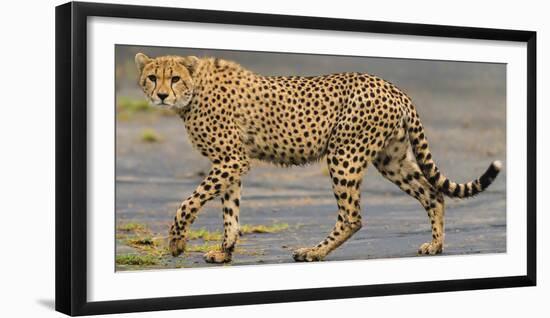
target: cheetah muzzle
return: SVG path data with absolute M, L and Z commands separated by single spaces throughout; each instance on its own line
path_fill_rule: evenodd
M 444 234 L 444 197 L 465 198 L 474 196 L 485 190 L 495 179 L 502 167 L 500 161 L 494 161 L 482 176 L 468 183 L 456 183 L 447 178 L 434 163 L 422 124 L 410 98 L 394 85 L 373 75 L 356 73 L 346 73 L 309 77 L 274 77 L 258 75 L 233 62 L 215 58 L 199 58 L 192 56 L 162 56 L 153 59 L 139 52 L 135 58 L 139 73 L 139 83 L 148 99 L 154 106 L 170 106 L 183 121 L 192 145 L 213 163 L 210 171 L 192 194 L 180 204 L 169 233 L 169 247 L 172 255 L 177 256 L 184 251 L 189 229 L 204 204 L 217 197 L 221 197 L 223 209 L 224 235 L 220 251 L 208 252 L 204 257 L 206 262 L 221 263 L 230 262 L 239 236 L 239 217 L 242 176 L 250 170 L 250 159 L 258 159 L 285 166 L 305 164 L 322 158 L 326 159 L 338 210 L 336 223 L 328 236 L 315 246 L 297 249 L 292 255 L 295 261 L 321 261 L 332 251 L 342 244 L 361 228 L 360 187 L 366 168 L 371 162 L 384 177 L 421 203 L 430 218 L 432 240 L 419 246 L 418 253 L 434 255 L 443 252 Z

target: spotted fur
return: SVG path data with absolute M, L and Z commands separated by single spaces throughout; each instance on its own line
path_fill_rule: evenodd
M 206 262 L 230 262 L 238 239 L 241 178 L 250 170 L 250 159 L 258 159 L 285 166 L 305 164 L 326 158 L 338 211 L 336 224 L 328 236 L 315 246 L 294 251 L 293 258 L 297 261 L 320 261 L 362 227 L 360 211 L 360 186 L 368 164 L 373 163 L 383 176 L 420 202 L 427 212 L 432 228 L 432 240 L 419 246 L 419 254 L 434 254 L 442 252 L 444 239 L 444 195 L 461 198 L 470 197 L 484 191 L 496 177 L 501 168 L 500 162 L 495 161 L 479 179 L 463 184 L 452 182 L 440 172 L 433 160 L 422 124 L 410 98 L 392 84 L 380 78 L 368 74 L 346 73 L 309 77 L 271 77 L 258 75 L 233 62 L 215 58 L 167 56 L 152 58 L 140 53 L 136 57 L 136 64 L 140 72 L 139 83 L 152 104 L 172 108 L 183 119 L 190 139 L 195 148 L 212 162 L 212 168 L 204 180 L 179 207 L 170 230 L 170 250 L 175 257 L 184 251 L 189 229 L 203 205 L 213 198 L 221 196 L 223 206 L 224 236 L 221 251 L 206 253 Z

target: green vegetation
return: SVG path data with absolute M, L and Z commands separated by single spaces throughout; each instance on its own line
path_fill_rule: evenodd
M 127 238 L 127 235 L 122 233 L 116 233 L 115 238 L 118 240 L 122 240 Z
M 139 233 L 148 233 L 150 232 L 146 225 L 140 223 L 134 222 L 128 222 L 130 223 L 120 224 L 116 227 L 117 232 L 118 231 L 126 232 Z
M 188 239 L 191 240 L 201 239 L 205 241 L 218 241 L 222 240 L 223 236 L 221 232 L 219 231 L 209 231 L 204 228 L 202 228 L 197 230 L 193 230 L 193 229 L 189 230 L 189 234 Z
M 122 255 L 117 255 L 116 258 L 116 264 L 119 265 L 139 265 L 143 266 L 150 265 L 155 265 L 159 264 L 159 259 L 156 257 L 151 255 L 129 254 L 126 254 Z
M 122 121 L 127 121 L 133 118 L 140 114 L 145 115 L 149 118 L 160 115 L 163 116 L 174 116 L 175 114 L 173 111 L 167 108 L 151 106 L 148 101 L 144 98 L 137 99 L 124 96 L 119 96 L 117 100 L 116 106 L 117 120 Z
M 186 252 L 198 252 L 205 253 L 211 251 L 221 251 L 221 245 L 219 244 L 212 244 L 204 243 L 206 244 L 199 245 L 195 245 L 187 246 L 186 248 Z
M 158 244 L 157 243 L 152 237 L 148 236 L 146 237 L 140 237 L 128 239 L 126 242 L 128 245 L 133 246 L 137 245 L 142 246 L 155 246 Z
M 141 140 L 144 142 L 153 143 L 161 141 L 161 138 L 159 134 L 154 130 L 150 128 L 147 128 L 143 130 L 141 134 Z
M 166 236 L 155 236 L 146 225 L 135 222 L 122 223 L 117 226 L 117 240 L 120 240 L 124 244 L 135 249 L 140 254 L 124 254 L 116 256 L 116 264 L 120 266 L 141 266 L 162 265 L 164 258 L 169 257 L 170 253 L 167 243 Z M 186 249 L 186 253 L 206 253 L 212 251 L 221 251 L 221 242 L 223 239 L 223 232 L 217 230 L 213 231 L 209 231 L 204 228 L 198 229 L 191 229 L 188 236 L 189 242 L 193 241 L 200 244 L 187 244 Z M 289 225 L 285 223 L 274 223 L 270 225 L 261 225 L 263 224 L 252 225 L 246 224 L 241 226 L 241 233 L 244 235 L 251 234 L 274 233 L 280 232 L 289 228 Z M 236 254 L 256 256 L 263 255 L 263 251 L 259 250 L 248 250 L 237 247 L 234 252 Z M 185 267 L 186 263 L 182 260 L 174 266 L 177 268 Z
M 260 233 L 275 233 L 280 232 L 285 230 L 289 227 L 287 223 L 274 223 L 274 224 L 270 226 L 264 225 L 245 225 L 241 226 L 241 233 L 243 234 Z
M 166 246 L 162 237 L 152 237 L 148 235 L 146 236 L 139 236 L 126 239 L 125 243 L 129 246 L 153 256 L 158 257 L 162 257 L 168 255 L 169 253 L 168 247 Z
M 117 98 L 117 112 L 119 113 L 126 112 L 130 113 L 143 112 L 149 112 L 153 109 L 145 99 L 134 99 L 124 96 L 120 96 L 122 97 Z

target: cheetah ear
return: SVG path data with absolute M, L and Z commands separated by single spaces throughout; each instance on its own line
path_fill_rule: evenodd
M 191 75 L 193 75 L 196 70 L 197 66 L 198 66 L 199 58 L 195 56 L 185 56 L 187 57 L 182 57 L 177 61 L 186 67 Z
M 140 73 L 142 72 L 144 67 L 151 59 L 146 55 L 142 53 L 137 53 L 135 57 L 135 63 Z

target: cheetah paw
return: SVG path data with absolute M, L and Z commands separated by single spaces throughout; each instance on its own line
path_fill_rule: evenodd
M 174 257 L 178 256 L 185 251 L 186 242 L 185 239 L 181 238 L 171 238 L 169 242 L 169 248 L 171 253 Z
M 442 253 L 443 247 L 441 243 L 435 242 L 428 242 L 421 245 L 418 250 L 418 254 L 434 255 L 437 254 Z
M 232 254 L 221 251 L 210 251 L 206 253 L 205 253 L 203 257 L 206 262 L 209 263 L 226 263 L 231 261 L 231 255 Z
M 293 259 L 298 262 L 306 262 L 321 261 L 324 257 L 319 251 L 314 248 L 302 248 L 295 250 L 292 255 Z

